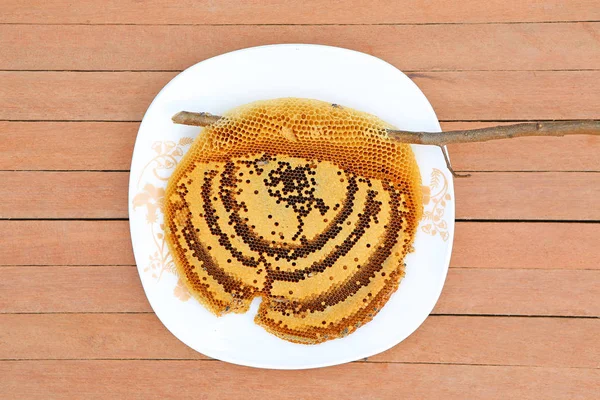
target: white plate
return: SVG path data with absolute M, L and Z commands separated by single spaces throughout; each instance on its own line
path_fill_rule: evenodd
M 149 107 L 140 126 L 132 161 L 129 192 L 129 217 L 134 253 L 145 292 L 157 316 L 174 335 L 190 347 L 208 356 L 233 363 L 263 368 L 296 369 L 335 365 L 371 356 L 396 345 L 416 330 L 432 310 L 441 292 L 449 264 L 454 230 L 454 201 L 453 182 L 439 149 L 428 146 L 413 146 L 422 175 L 423 185 L 431 188 L 425 199 L 425 219 L 421 221 L 415 241 L 415 252 L 406 257 L 407 269 L 399 289 L 371 322 L 345 338 L 310 346 L 290 343 L 271 335 L 252 322 L 260 300 L 256 299 L 248 313 L 215 317 L 194 300 L 178 280 L 163 234 L 161 205 L 166 181 L 200 129 L 173 124 L 170 117 L 180 110 L 201 111 L 220 114 L 236 106 L 256 100 L 284 97 L 305 97 L 336 103 L 374 114 L 401 129 L 412 130 L 441 131 L 434 111 L 424 95 L 410 79 L 390 64 L 369 55 L 340 48 L 312 45 L 274 45 L 246 49 L 225 54 L 199 63 L 182 72 L 164 87 Z

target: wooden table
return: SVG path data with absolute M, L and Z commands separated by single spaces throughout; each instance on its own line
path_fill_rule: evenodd
M 532 138 L 450 147 L 456 169 L 473 172 L 473 177 L 456 181 L 457 224 L 454 251 L 446 286 L 436 309 L 419 330 L 395 348 L 365 360 L 335 367 L 304 371 L 275 371 L 246 368 L 208 359 L 176 340 L 154 316 L 142 289 L 132 255 L 127 220 L 128 169 L 139 121 L 156 92 L 181 70 L 203 59 L 235 49 L 269 43 L 321 43 L 359 50 L 385 59 L 409 74 L 431 100 L 444 129 L 481 127 L 510 121 L 600 119 L 600 3 L 596 0 L 563 1 L 481 0 L 326 1 L 181 1 L 91 0 L 80 3 L 64 0 L 3 0 L 0 6 L 0 174 L 0 398 L 155 398 L 334 399 L 358 398 L 423 399 L 597 399 L 600 392 L 600 137 Z

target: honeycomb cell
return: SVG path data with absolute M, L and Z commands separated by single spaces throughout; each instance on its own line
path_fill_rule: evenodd
M 216 123 L 203 129 L 176 169 L 168 184 L 164 207 L 166 236 L 178 273 L 194 297 L 215 315 L 246 312 L 255 296 L 263 298 L 254 322 L 280 338 L 297 343 L 314 344 L 346 336 L 372 320 L 396 290 L 404 274 L 404 258 L 411 248 L 422 211 L 421 177 L 410 146 L 392 141 L 385 132 L 391 126 L 374 116 L 344 107 L 314 100 L 286 98 L 248 104 L 230 111 Z

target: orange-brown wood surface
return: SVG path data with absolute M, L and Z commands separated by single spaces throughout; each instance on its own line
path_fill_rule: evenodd
M 405 23 L 409 24 L 452 23 L 588 21 L 600 20 L 600 13 L 594 0 L 582 0 L 575 2 L 567 2 L 559 0 L 533 0 L 525 2 L 517 0 L 493 0 L 483 3 L 476 0 L 452 0 L 443 2 L 423 0 L 401 0 L 392 2 L 384 0 L 355 0 L 344 2 L 325 2 L 318 0 L 299 1 L 289 0 L 254 0 L 242 2 L 234 0 L 216 1 L 206 0 L 185 0 L 174 3 L 158 0 L 148 3 L 131 0 L 90 0 L 83 6 L 73 7 L 73 3 L 68 0 L 56 0 L 50 1 L 36 0 L 25 2 L 17 0 L 4 0 L 0 22 L 34 24 L 38 23 L 69 24 L 272 24 L 358 24 Z
M 281 43 L 316 43 L 351 48 L 381 57 L 404 71 L 459 70 L 545 70 L 588 69 L 594 65 L 600 65 L 600 49 L 597 39 L 600 34 L 600 23 L 565 23 L 539 24 L 463 24 L 441 25 L 368 25 L 362 26 L 338 25 L 311 25 L 289 26 L 284 25 L 158 26 L 123 25 L 119 26 L 93 25 L 0 25 L 0 45 L 3 49 L 0 59 L 0 69 L 21 70 L 182 70 L 200 60 L 245 47 Z
M 127 218 L 129 166 L 140 119 L 157 92 L 182 69 L 207 58 L 244 47 L 276 43 L 315 43 L 340 46 L 372 54 L 407 72 L 431 101 L 444 130 L 476 128 L 518 121 L 600 119 L 600 6 L 597 0 L 568 1 L 548 0 L 460 0 L 246 1 L 92 0 L 80 3 L 66 0 L 3 1 L 0 10 L 0 339 L 0 399 L 206 398 L 283 399 L 351 398 L 488 399 L 597 399 L 600 383 L 600 136 L 575 136 L 559 138 L 527 138 L 448 146 L 456 170 L 473 172 L 471 178 L 455 180 L 457 221 L 451 264 L 442 296 L 429 318 L 411 337 L 385 352 L 354 363 L 315 370 L 280 371 L 245 368 L 210 359 L 181 344 L 157 319 L 145 297 L 133 256 Z
M 7 361 L 0 364 L 0 373 L 3 377 L 0 388 L 9 395 L 34 399 L 67 398 L 105 399 L 110 398 L 146 399 L 150 398 L 197 399 L 200 393 L 206 398 L 264 399 L 269 398 L 285 399 L 346 398 L 366 399 L 371 398 L 396 399 L 400 393 L 408 398 L 429 399 L 460 399 L 469 398 L 502 399 L 510 398 L 529 399 L 571 399 L 590 398 L 599 389 L 600 373 L 599 369 L 481 365 L 445 365 L 425 363 L 369 363 L 357 362 L 325 369 L 294 371 L 251 369 L 208 360 L 144 360 L 40 360 Z

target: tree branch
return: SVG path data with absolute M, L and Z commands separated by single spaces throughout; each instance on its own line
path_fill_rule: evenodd
M 523 123 L 468 130 L 460 130 L 441 132 L 416 132 L 387 129 L 389 137 L 403 143 L 411 144 L 434 145 L 440 147 L 449 170 L 456 177 L 464 177 L 469 175 L 460 175 L 453 170 L 444 146 L 448 144 L 481 142 L 493 140 L 530 136 L 554 136 L 577 135 L 600 135 L 600 120 L 584 120 L 582 121 L 560 121 L 529 123 Z M 207 126 L 219 121 L 221 117 L 206 113 L 198 113 L 183 111 L 172 116 L 173 122 L 180 124 L 198 126 Z
M 468 130 L 460 130 L 441 132 L 415 132 L 395 130 L 388 130 L 389 136 L 394 139 L 406 143 L 432 145 L 442 146 L 447 144 L 481 142 L 492 140 L 505 139 L 528 136 L 554 136 L 577 135 L 585 134 L 592 135 L 600 135 L 600 121 L 590 120 L 584 121 L 560 121 L 529 123 L 523 123 Z
M 472 175 L 468 173 L 466 174 L 460 174 L 455 171 L 452 166 L 448 155 L 447 149 L 445 146 L 441 145 L 437 147 L 439 147 L 441 151 L 445 161 L 448 169 L 454 177 L 460 178 L 465 177 L 469 177 Z

